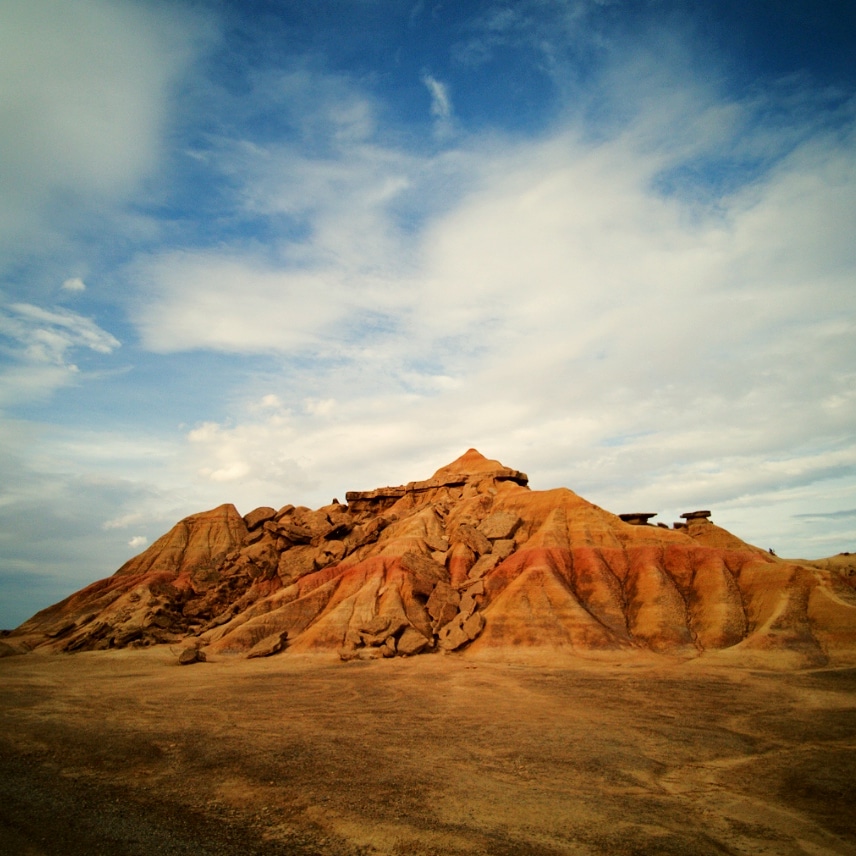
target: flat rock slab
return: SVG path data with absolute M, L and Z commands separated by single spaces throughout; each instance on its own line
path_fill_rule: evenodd
M 486 518 L 478 527 L 478 531 L 491 540 L 512 538 L 514 534 L 522 522 L 518 515 L 508 512 L 497 512 Z

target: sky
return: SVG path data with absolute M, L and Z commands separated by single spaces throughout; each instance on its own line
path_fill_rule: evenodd
M 667 525 L 698 508 L 743 539 L 787 557 L 817 558 L 856 549 L 856 9 L 851 0 L 481 0 L 5 0 L 0 6 L 0 627 L 10 628 L 95 579 L 106 577 L 186 515 L 232 501 L 242 514 L 260 505 L 324 505 L 347 492 L 424 479 L 471 447 L 529 475 L 532 489 L 567 487 L 611 512 L 654 512 Z

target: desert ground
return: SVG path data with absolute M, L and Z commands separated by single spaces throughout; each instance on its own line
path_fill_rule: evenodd
M 314 854 L 345 855 L 512 854 L 856 854 L 856 669 L 842 667 L 783 672 L 666 658 L 582 660 L 531 655 L 527 660 L 481 660 L 454 654 L 342 664 L 332 655 L 283 655 L 261 660 L 227 658 L 179 667 L 175 651 L 163 647 L 62 655 L 37 653 L 0 659 L 0 852 L 25 856 L 220 854 Z

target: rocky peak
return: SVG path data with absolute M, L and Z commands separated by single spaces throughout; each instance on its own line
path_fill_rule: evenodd
M 820 665 L 856 656 L 856 596 L 849 582 L 831 570 L 775 558 L 709 522 L 710 511 L 688 512 L 681 530 L 644 525 L 652 513 L 624 514 L 624 521 L 567 490 L 531 491 L 523 474 L 471 449 L 426 480 L 347 495 L 348 507 L 335 503 L 316 510 L 290 505 L 255 509 L 242 518 L 231 504 L 188 517 L 116 573 L 36 615 L 2 641 L 0 654 L 39 648 L 68 651 L 180 642 L 190 645 L 187 663 L 230 652 L 256 658 L 284 651 L 338 651 L 342 659 L 408 656 L 433 650 L 479 652 L 523 646 L 547 650 L 661 652 L 685 657 L 731 650 L 735 656 L 770 656 L 795 665 Z
M 474 448 L 470 448 L 462 455 L 454 461 L 436 471 L 430 481 L 443 481 L 450 479 L 462 478 L 466 481 L 475 480 L 480 480 L 486 477 L 490 477 L 500 480 L 510 480 L 522 485 L 528 484 L 528 478 L 525 474 L 502 465 L 499 461 L 487 458 Z
M 499 483 L 504 482 L 526 487 L 529 479 L 524 473 L 504 466 L 499 461 L 487 458 L 472 447 L 453 462 L 437 470 L 430 479 L 411 482 L 405 485 L 384 487 L 369 491 L 351 491 L 346 494 L 349 510 L 356 513 L 370 511 L 374 513 L 381 513 L 406 498 L 412 503 L 424 502 L 435 498 L 441 489 L 460 489 L 450 498 L 459 499 L 463 494 L 462 489 L 467 486 L 475 490 L 487 489 L 487 482 Z

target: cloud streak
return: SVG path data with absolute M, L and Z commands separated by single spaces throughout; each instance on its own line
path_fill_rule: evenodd
M 63 308 L 49 310 L 27 303 L 0 304 L 0 350 L 5 356 L 4 364 L 0 366 L 0 407 L 30 400 L 43 399 L 59 388 L 75 381 L 80 373 L 79 366 L 70 359 L 75 352 L 88 351 L 101 355 L 109 355 L 121 345 L 114 336 L 97 325 L 92 319 Z
M 67 365 L 65 355 L 71 348 L 84 347 L 101 354 L 108 354 L 120 346 L 119 340 L 100 328 L 90 319 L 68 310 L 47 310 L 27 303 L 14 303 L 9 305 L 6 316 L 0 318 L 0 331 L 23 347 L 23 357 L 34 362 Z
M 431 115 L 437 120 L 441 127 L 447 127 L 452 116 L 452 105 L 447 86 L 428 73 L 422 76 L 422 81 L 431 96 Z

